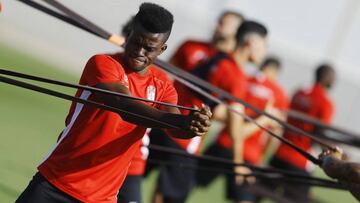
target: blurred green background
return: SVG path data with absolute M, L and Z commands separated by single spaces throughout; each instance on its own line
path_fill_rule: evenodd
M 17 197 L 27 185 L 35 172 L 38 165 L 56 141 L 57 137 L 64 127 L 64 121 L 71 103 L 60 99 L 1 83 L 0 84 L 0 128 L 1 132 L 0 151 L 0 203 L 14 202 Z M 78 82 L 79 75 L 72 75 L 63 71 L 60 67 L 54 67 L 42 61 L 18 51 L 0 44 L 0 67 L 4 68 L 56 79 L 74 83 Z M 219 203 L 223 202 L 227 202 L 224 198 L 224 178 L 218 178 L 211 186 L 205 189 L 195 189 L 188 201 L 190 203 L 215 202 Z M 331 203 L 352 203 L 357 201 L 347 192 L 320 188 L 313 188 L 314 197 L 322 202 Z M 145 180 L 143 184 L 144 202 L 149 202 L 157 174 L 153 173 L 150 177 Z M 55 89 L 63 91 L 72 94 L 76 91 L 71 89 L 67 89 L 50 86 Z M 316 171 L 316 175 L 325 177 L 320 171 Z

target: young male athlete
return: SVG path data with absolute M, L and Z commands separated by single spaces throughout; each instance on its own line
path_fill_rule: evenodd
M 330 99 L 327 92 L 330 90 L 335 80 L 335 71 L 330 65 L 324 64 L 316 68 L 315 77 L 315 84 L 309 89 L 303 89 L 296 92 L 292 98 L 290 106 L 290 109 L 303 113 L 318 119 L 323 122 L 329 124 L 333 118 L 334 112 L 334 104 Z M 295 171 L 307 175 L 312 171 L 311 163 L 307 159 L 290 147 L 282 143 L 279 147 L 270 163 L 271 166 L 278 168 Z M 285 197 L 301 203 L 309 201 L 309 187 L 304 185 L 286 184 L 283 188 Z M 300 135 L 288 130 L 285 130 L 284 137 L 305 151 L 310 152 L 313 144 L 311 138 Z M 292 118 L 288 118 L 288 123 L 299 128 L 311 133 L 323 133 L 312 125 Z
M 288 106 L 288 99 L 286 93 L 277 81 L 281 70 L 281 63 L 277 58 L 271 57 L 267 57 L 259 68 L 259 70 L 252 76 L 248 78 L 247 92 L 245 101 L 261 110 L 265 110 L 269 102 L 270 102 L 276 110 L 276 114 L 280 119 L 285 120 L 285 113 L 280 114 L 280 110 L 287 110 Z M 273 138 L 267 134 L 264 130 L 259 129 L 242 140 L 243 150 L 242 155 L 245 162 L 258 166 L 262 165 L 265 151 L 272 150 L 275 147 L 271 147 L 272 149 L 269 149 Z M 229 155 L 233 145 L 231 137 L 227 133 L 223 133 L 217 138 L 217 143 L 213 145 L 213 149 L 214 153 L 217 149 L 223 152 L 227 151 Z M 240 191 L 234 193 L 239 196 L 234 195 L 234 199 L 241 202 L 253 202 L 257 200 L 256 195 L 251 193 L 251 185 L 245 184 Z M 273 122 L 266 126 L 265 126 L 278 135 L 282 134 L 282 128 L 274 122 Z M 253 118 L 257 118 L 259 115 L 247 107 L 245 111 L 247 115 Z
M 253 76 L 248 79 L 248 84 L 246 100 L 249 103 L 260 109 L 265 110 L 266 105 L 269 101 L 272 102 L 274 107 L 277 111 L 276 115 L 281 119 L 285 121 L 285 113 L 280 112 L 287 110 L 289 103 L 288 98 L 284 90 L 278 82 L 278 78 L 281 71 L 281 64 L 278 58 L 271 57 L 267 57 L 259 68 L 259 71 Z M 259 130 L 250 136 L 245 140 L 244 147 L 244 158 L 246 161 L 255 165 L 259 165 L 262 163 L 265 150 L 270 150 L 268 148 L 273 140 L 271 136 L 267 135 L 264 131 L 259 129 Z M 279 135 L 282 134 L 282 128 L 274 122 L 272 126 L 266 126 L 271 128 L 271 131 Z M 253 111 L 247 108 L 246 111 L 249 116 L 257 118 L 257 114 Z
M 214 113 L 214 119 L 223 117 L 229 121 L 218 137 L 215 143 L 210 146 L 205 152 L 206 155 L 218 156 L 229 159 L 234 159 L 235 162 L 240 163 L 244 162 L 244 155 L 249 160 L 245 160 L 255 164 L 259 162 L 260 157 L 255 154 L 256 150 L 251 151 L 252 147 L 246 144 L 253 144 L 251 138 L 247 138 L 253 136 L 257 138 L 254 134 L 259 133 L 259 128 L 252 123 L 244 121 L 242 117 L 232 112 L 227 112 L 225 107 L 220 105 L 215 108 Z M 240 27 L 237 34 L 238 44 L 236 50 L 232 55 L 238 69 L 242 72 L 241 77 L 236 77 L 239 82 L 233 84 L 233 88 L 242 93 L 238 97 L 248 102 L 249 86 L 248 79 L 244 72 L 243 67 L 246 64 L 250 62 L 257 63 L 261 62 L 266 51 L 266 41 L 267 31 L 265 27 L 258 23 L 245 21 Z M 248 193 L 247 184 L 242 177 L 235 177 L 232 175 L 227 175 L 226 194 L 227 198 L 237 202 L 253 201 L 254 197 Z M 204 186 L 208 185 L 219 173 L 198 172 L 197 179 L 199 185 Z M 272 121 L 264 116 L 260 116 L 255 119 L 261 126 L 273 125 Z M 249 168 L 241 167 L 236 167 L 234 172 L 246 174 L 250 172 Z M 233 108 L 236 108 L 239 112 L 244 112 L 244 108 L 238 104 L 232 104 Z M 268 101 L 264 98 L 261 108 L 268 110 L 270 110 L 265 108 Z M 209 163 L 200 162 L 200 165 L 212 167 Z M 224 80 L 228 80 L 229 74 L 225 75 Z M 250 182 L 254 182 L 251 178 L 246 180 Z M 249 152 L 246 156 L 245 152 Z
M 113 203 L 117 202 L 117 193 L 123 183 L 132 158 L 141 143 L 141 139 L 145 133 L 146 128 L 164 128 L 168 134 L 181 138 L 190 138 L 205 134 L 209 128 L 211 113 L 207 107 L 200 108 L 200 112 L 191 113 L 187 116 L 181 115 L 177 108 L 161 106 L 151 103 L 147 103 L 115 96 L 80 90 L 75 95 L 83 99 L 104 103 L 119 109 L 123 109 L 150 119 L 141 118 L 129 114 L 112 112 L 73 102 L 66 120 L 66 127 L 63 131 L 58 142 L 38 168 L 38 172 L 25 190 L 19 197 L 17 202 L 70 202 Z M 110 55 L 102 54 L 93 56 L 87 63 L 80 80 L 80 84 L 91 86 L 139 97 L 175 104 L 177 103 L 177 94 L 170 82 L 159 79 L 155 73 L 151 71 L 152 64 L 158 55 L 167 49 L 166 42 L 170 34 L 173 22 L 173 17 L 171 13 L 162 7 L 152 3 L 145 3 L 140 6 L 139 12 L 135 16 L 133 29 L 126 41 L 124 53 Z M 177 127 L 174 130 L 163 122 Z
M 149 151 L 148 146 L 150 142 L 150 138 L 149 135 L 152 129 L 148 128 L 143 136 L 141 145 L 137 149 L 132 159 L 124 182 L 118 194 L 118 203 L 129 202 L 138 203 L 142 202 L 141 189 L 141 184 L 145 170 L 146 166 L 146 161 L 149 155 Z M 134 17 L 131 17 L 125 24 L 122 28 L 121 35 L 127 38 L 131 33 L 133 26 Z M 159 79 L 165 81 L 170 81 L 168 75 L 164 71 L 154 66 L 149 67 L 149 71 L 154 72 Z
M 201 41 L 197 40 L 188 40 L 181 44 L 171 59 L 171 63 L 185 70 L 191 71 L 194 68 L 201 63 L 214 56 L 217 51 L 228 53 L 232 53 L 235 48 L 236 42 L 236 33 L 237 29 L 241 24 L 244 20 L 244 17 L 239 13 L 232 11 L 224 11 L 219 18 L 213 34 L 212 39 L 210 42 Z

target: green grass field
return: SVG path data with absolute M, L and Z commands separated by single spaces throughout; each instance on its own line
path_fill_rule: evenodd
M 0 144 L 0 203 L 14 202 L 19 193 L 25 188 L 35 171 L 38 164 L 46 154 L 56 141 L 58 135 L 64 127 L 64 120 L 70 105 L 70 102 L 15 87 L 5 84 L 0 83 L 0 135 L 1 139 Z M 79 76 L 67 74 L 63 72 L 59 68 L 50 66 L 44 62 L 0 44 L 0 67 L 61 80 L 76 83 Z M 219 177 L 209 188 L 203 189 L 195 189 L 188 202 L 193 203 L 214 202 L 218 203 L 225 202 L 224 198 L 224 180 Z M 342 192 L 334 190 L 314 188 L 313 192 L 315 197 L 323 202 L 334 203 L 351 203 L 356 202 L 348 192 Z M 155 173 L 143 182 L 144 202 L 150 202 L 150 198 L 155 182 L 156 175 Z M 55 89 L 73 94 L 74 90 L 59 88 Z

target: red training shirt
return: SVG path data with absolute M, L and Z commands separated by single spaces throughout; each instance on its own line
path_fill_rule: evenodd
M 80 201 L 94 203 L 117 203 L 117 193 L 125 178 L 132 158 L 139 147 L 146 128 L 129 123 L 125 121 L 116 113 L 73 102 L 66 120 L 66 127 L 63 132 L 60 139 L 43 162 L 39 165 L 38 169 L 43 176 L 52 184 L 59 189 Z M 117 54 L 113 55 L 96 55 L 89 59 L 86 65 L 80 80 L 80 85 L 94 86 L 100 83 L 121 83 L 128 87 L 133 96 L 145 98 L 175 104 L 177 103 L 177 94 L 170 81 L 165 81 L 158 78 L 156 74 L 150 70 L 143 76 L 129 70 L 124 63 L 122 54 Z M 88 91 L 78 90 L 75 96 L 88 100 L 100 102 L 96 95 Z M 146 104 L 159 109 L 159 105 L 148 103 Z
M 285 110 L 288 106 L 288 100 L 285 91 L 274 81 L 267 79 L 266 76 L 261 73 L 257 73 L 255 76 L 248 78 L 248 83 L 246 93 L 246 97 L 245 101 L 254 106 L 262 110 L 265 110 L 267 104 L 270 100 L 274 100 L 274 107 Z M 251 135 L 244 141 L 244 145 L 243 152 L 244 160 L 250 163 L 258 165 L 260 164 L 262 160 L 266 142 L 264 135 L 264 131 L 260 129 Z M 224 130 L 218 138 L 218 144 L 228 149 L 231 149 L 233 144 L 230 136 L 228 132 Z M 245 111 L 248 116 L 255 118 L 257 117 L 257 113 L 246 107 Z
M 334 106 L 332 102 L 327 95 L 326 91 L 320 84 L 316 84 L 310 89 L 300 90 L 296 92 L 292 99 L 290 106 L 291 109 L 297 111 L 304 113 L 312 117 L 316 118 L 325 123 L 329 124 L 333 118 L 334 110 Z M 279 147 L 277 151 L 275 156 L 280 159 L 285 161 L 294 166 L 305 171 L 310 171 L 311 167 L 310 162 L 302 155 L 287 145 L 282 143 Z M 312 142 L 311 138 L 301 135 L 299 135 L 289 130 L 285 130 L 284 137 L 305 151 L 310 152 L 312 146 Z M 295 119 L 289 118 L 288 123 L 305 131 L 309 132 L 313 132 L 314 126 L 308 123 L 303 122 Z
M 134 176 L 141 176 L 144 174 L 146 166 L 146 161 L 148 157 L 149 153 L 148 145 L 150 144 L 150 139 L 149 134 L 151 130 L 152 129 L 148 128 L 145 133 L 145 134 L 142 139 L 141 144 L 137 150 L 136 150 L 135 154 L 132 159 L 128 170 L 127 175 Z

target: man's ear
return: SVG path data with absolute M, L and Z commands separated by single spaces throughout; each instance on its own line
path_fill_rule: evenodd
M 250 38 L 246 39 L 245 44 L 246 50 L 250 53 L 248 54 L 253 55 L 252 53 L 254 52 L 254 45 L 253 47 L 254 43 L 254 38 L 248 37 Z
M 160 54 L 162 54 L 167 48 L 167 44 L 165 44 L 161 47 Z
M 251 49 L 252 48 L 251 44 L 252 46 L 252 38 L 248 37 L 244 42 L 244 47 L 248 47 L 246 48 Z

